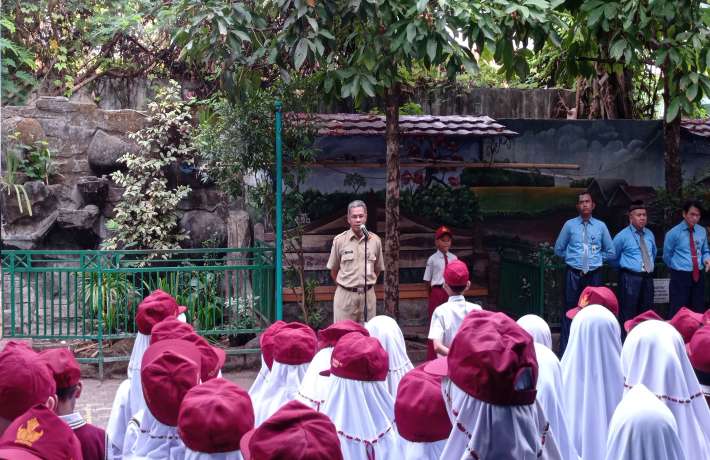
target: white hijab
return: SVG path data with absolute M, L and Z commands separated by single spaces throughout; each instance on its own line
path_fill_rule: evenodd
M 562 460 L 578 460 L 579 456 L 574 445 L 573 439 L 569 430 L 561 397 L 559 393 L 562 388 L 561 366 L 558 358 L 549 348 L 540 343 L 534 343 L 538 366 L 537 394 L 536 399 L 541 406 L 559 447 Z
M 672 413 L 661 401 L 642 384 L 638 384 L 625 395 L 615 411 L 610 424 L 608 440 L 606 446 L 606 460 L 686 460 L 677 431 L 677 425 Z
M 108 437 L 111 440 L 113 453 L 120 458 L 123 448 L 124 439 L 126 432 L 127 426 L 130 420 L 128 405 L 129 401 L 130 383 L 130 379 L 124 379 L 117 389 L 115 395 L 106 429 Z
M 330 360 L 334 347 L 325 347 L 316 353 L 306 372 L 296 396 L 296 399 L 319 412 L 321 407 L 325 400 L 330 386 L 331 378 L 320 375 L 320 372 L 330 368 Z
M 260 400 L 266 381 L 270 372 L 270 370 L 265 361 L 262 354 L 261 359 L 261 366 L 260 370 L 250 388 L 248 392 L 253 402 L 254 401 Z
M 537 402 L 529 405 L 505 406 L 494 405 L 474 398 L 462 390 L 448 378 L 443 377 L 442 388 L 447 409 L 453 428 L 441 455 L 442 460 L 468 460 L 472 458 L 504 460 L 514 460 L 561 459 L 560 453 L 541 408 Z
M 403 459 L 430 460 L 438 460 L 440 459 L 447 441 L 446 439 L 434 442 L 412 442 L 400 437 L 400 444 L 402 445 Z
M 358 381 L 331 375 L 332 380 L 329 392 L 323 405 L 321 411 L 330 417 L 337 430 L 344 460 L 357 460 L 368 459 L 368 452 L 374 453 L 376 460 L 398 460 L 402 458 L 399 441 L 394 420 L 394 401 L 384 381 Z
M 675 418 L 681 443 L 688 459 L 710 459 L 710 410 L 705 400 L 699 383 L 687 356 L 682 337 L 673 326 L 662 321 L 650 320 L 637 325 L 628 335 L 621 354 L 622 368 L 626 377 L 625 385 L 627 389 L 642 384 L 667 406 Z
M 149 409 L 146 409 L 140 422 L 140 429 L 136 438 L 132 445 L 124 444 L 123 460 L 141 460 L 145 459 L 166 460 L 180 460 L 184 459 L 185 453 L 185 447 L 177 432 L 177 427 L 169 426 L 158 421 L 152 414 Z
M 227 452 L 215 453 L 206 453 L 194 451 L 186 447 L 184 460 L 243 460 L 240 450 L 236 450 Z
M 371 336 L 377 338 L 388 355 L 389 359 L 389 369 L 386 381 L 388 390 L 392 398 L 396 398 L 397 390 L 399 383 L 406 373 L 414 368 L 407 354 L 405 341 L 402 332 L 394 318 L 384 315 L 373 317 L 365 326 Z
M 562 397 L 569 430 L 573 437 L 576 450 L 584 460 L 602 460 L 604 455 L 602 447 L 606 443 L 609 422 L 623 394 L 624 379 L 621 370 L 620 353 L 621 349 L 620 330 L 617 318 L 605 307 L 598 305 L 590 305 L 580 311 L 572 321 L 568 344 L 561 361 L 563 390 Z
M 271 371 L 264 382 L 263 389 L 258 399 L 252 399 L 254 407 L 255 421 L 255 427 L 257 427 L 278 410 L 283 405 L 295 398 L 304 376 L 308 368 L 309 363 L 298 365 L 292 365 L 284 364 L 274 360 Z
M 528 314 L 521 317 L 517 320 L 518 325 L 520 326 L 533 337 L 534 342 L 539 343 L 545 346 L 549 349 L 552 349 L 552 337 L 550 328 L 543 318 L 533 314 Z

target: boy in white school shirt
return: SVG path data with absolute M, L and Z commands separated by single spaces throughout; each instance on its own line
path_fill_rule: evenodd
M 450 229 L 445 226 L 440 226 L 435 233 L 435 244 L 437 251 L 428 258 L 423 279 L 427 284 L 428 296 L 428 320 L 431 321 L 434 310 L 440 305 L 447 302 L 449 295 L 443 288 L 444 283 L 443 274 L 448 263 L 457 260 L 457 256 L 450 252 L 453 236 Z M 429 340 L 427 346 L 427 360 L 432 360 L 436 358 L 436 354 L 431 340 Z
M 444 273 L 444 288 L 449 296 L 448 301 L 442 304 L 435 309 L 432 316 L 428 338 L 432 341 L 435 351 L 439 357 L 447 356 L 453 339 L 463 320 L 472 310 L 482 310 L 480 305 L 468 302 L 464 299 L 463 292 L 470 287 L 469 272 L 465 263 L 458 259 L 447 264 Z

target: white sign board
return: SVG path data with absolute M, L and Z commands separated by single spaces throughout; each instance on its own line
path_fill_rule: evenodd
M 654 304 L 660 304 L 669 303 L 669 288 L 670 278 L 660 278 L 658 279 L 653 279 L 654 291 Z

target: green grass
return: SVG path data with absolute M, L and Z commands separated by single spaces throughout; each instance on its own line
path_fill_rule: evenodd
M 478 198 L 481 212 L 484 216 L 496 215 L 541 214 L 563 208 L 569 208 L 574 205 L 579 194 L 584 188 L 554 187 L 529 187 L 519 186 L 517 187 L 473 187 L 472 189 Z

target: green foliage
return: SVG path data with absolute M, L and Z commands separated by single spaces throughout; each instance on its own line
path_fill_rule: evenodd
M 9 17 L 4 14 L 0 17 L 0 43 L 1 67 L 2 91 L 1 95 L 2 105 L 21 105 L 25 103 L 27 95 L 36 86 L 37 81 L 33 74 L 36 65 L 31 52 L 21 44 L 14 41 L 10 38 L 16 31 L 15 25 Z
M 168 188 L 164 170 L 177 161 L 194 163 L 195 151 L 191 144 L 193 131 L 190 105 L 180 99 L 178 84 L 172 81 L 169 86 L 159 89 L 154 101 L 149 104 L 147 126 L 131 136 L 141 148 L 140 154 L 126 153 L 118 160 L 126 166 L 126 171 L 117 171 L 111 174 L 112 179 L 125 190 L 115 209 L 115 216 L 108 226 L 114 234 L 104 242 L 104 249 L 134 248 L 163 250 L 179 248 L 179 241 L 188 237 L 179 233 L 176 210 L 178 203 L 190 194 L 190 187 L 180 186 L 173 190 Z
M 83 287 L 83 304 L 90 307 L 92 321 L 101 321 L 104 334 L 123 333 L 129 333 L 134 332 L 134 322 L 135 310 L 141 298 L 139 292 L 135 287 L 131 278 L 125 273 L 100 273 L 93 272 L 84 274 Z
M 685 201 L 689 199 L 696 199 L 700 201 L 706 213 L 710 208 L 710 188 L 700 184 L 692 183 L 688 183 L 683 186 L 680 194 L 670 192 L 664 188 L 660 188 L 656 190 L 656 198 L 650 206 L 654 213 L 658 213 L 660 218 L 658 223 L 665 232 L 676 225 L 682 218 L 682 207 Z
M 429 187 L 424 187 L 413 190 L 407 188 L 401 192 L 401 207 L 403 212 L 415 216 L 420 216 L 432 221 L 436 224 L 460 227 L 467 227 L 480 218 L 478 200 L 474 192 L 467 188 L 451 188 L 433 182 Z

